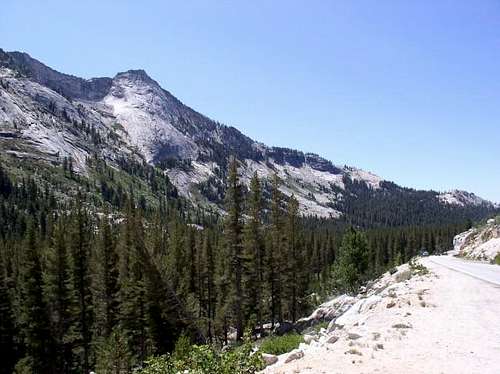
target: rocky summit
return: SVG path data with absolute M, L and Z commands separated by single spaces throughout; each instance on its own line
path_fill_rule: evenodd
M 0 146 L 4 154 L 23 160 L 34 160 L 60 166 L 64 159 L 71 159 L 75 171 L 82 175 L 89 175 L 89 158 L 96 157 L 118 167 L 124 158 L 157 166 L 163 170 L 180 194 L 198 206 L 221 211 L 228 160 L 233 156 L 239 160 L 239 168 L 243 182 L 248 185 L 254 173 L 269 182 L 275 174 L 282 180 L 282 192 L 288 196 L 295 195 L 303 215 L 338 218 L 363 226 L 386 224 L 400 225 L 435 221 L 453 212 L 454 217 L 478 218 L 496 208 L 493 204 L 468 192 L 454 191 L 443 193 L 403 188 L 372 173 L 354 167 L 337 165 L 315 154 L 285 148 L 271 147 L 250 139 L 235 128 L 221 124 L 191 109 L 162 87 L 143 70 L 130 70 L 109 78 L 84 79 L 55 71 L 25 53 L 4 51 L 0 49 Z

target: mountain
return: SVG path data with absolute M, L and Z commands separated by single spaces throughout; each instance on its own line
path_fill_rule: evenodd
M 361 226 L 399 225 L 432 223 L 450 219 L 481 218 L 496 210 L 495 205 L 468 192 L 456 191 L 442 193 L 404 188 L 366 171 L 350 166 L 339 166 L 315 154 L 285 148 L 271 147 L 250 139 L 235 128 L 221 124 L 191 109 L 162 87 L 142 70 L 131 70 L 119 73 L 113 78 L 95 78 L 88 80 L 55 71 L 25 53 L 4 51 L 0 49 L 0 146 L 6 158 L 18 162 L 39 162 L 57 167 L 69 160 L 77 174 L 87 177 L 93 176 L 91 159 L 102 160 L 114 168 L 123 168 L 124 161 L 151 165 L 165 173 L 180 194 L 198 206 L 219 211 L 222 207 L 228 160 L 234 155 L 240 162 L 240 175 L 247 185 L 255 172 L 267 182 L 276 173 L 283 181 L 281 189 L 288 196 L 294 194 L 304 215 L 339 218 Z

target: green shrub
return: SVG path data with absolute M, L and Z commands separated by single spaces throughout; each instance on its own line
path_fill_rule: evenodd
M 412 274 L 420 275 L 424 275 L 429 273 L 429 272 L 428 268 L 423 265 L 419 262 L 418 262 L 416 258 L 412 258 L 409 262 L 409 266 Z
M 115 329 L 109 337 L 100 341 L 96 348 L 96 372 L 100 374 L 116 374 L 129 373 L 134 361 L 134 358 L 129 349 L 126 336 L 122 331 Z
M 180 336 L 176 342 L 173 354 L 173 359 L 177 361 L 181 361 L 188 357 L 191 351 L 191 344 L 190 339 L 186 334 L 185 336 L 184 334 Z
M 500 251 L 495 257 L 493 262 L 495 263 L 493 264 L 500 265 Z
M 186 371 L 192 374 L 250 374 L 259 371 L 264 367 L 262 358 L 260 352 L 253 352 L 253 347 L 251 343 L 247 342 L 236 349 L 223 352 L 216 349 L 208 345 L 194 345 L 186 349 L 185 340 L 181 340 L 173 355 L 165 355 L 151 358 L 146 361 L 144 369 L 138 371 L 138 374 L 174 374 Z
M 323 321 L 314 326 L 314 328 L 315 332 L 319 333 L 322 328 L 327 329 L 330 322 L 328 321 Z
M 296 333 L 292 333 L 281 336 L 272 336 L 267 338 L 263 340 L 259 348 L 261 352 L 271 354 L 278 355 L 289 352 L 297 348 L 298 348 L 299 344 L 304 341 L 302 335 Z

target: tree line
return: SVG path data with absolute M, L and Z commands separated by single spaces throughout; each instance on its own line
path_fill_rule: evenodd
M 434 226 L 368 230 L 364 232 L 329 220 L 300 217 L 297 198 L 282 194 L 278 176 L 267 182 L 254 175 L 247 190 L 239 178 L 237 160 L 232 159 L 226 181 L 225 214 L 215 218 L 186 212 L 187 208 L 175 200 L 161 199 L 155 208 L 140 203 L 133 190 L 126 192 L 118 210 L 106 204 L 96 208 L 81 191 L 69 202 L 61 202 L 52 188 L 40 185 L 30 178 L 15 181 L 0 167 L 0 351 L 3 358 L 1 373 L 87 373 L 92 370 L 102 373 L 128 373 L 148 357 L 171 351 L 180 336 L 188 336 L 192 341 L 219 344 L 241 339 L 247 327 L 256 334 L 263 331 L 263 324 L 276 325 L 285 321 L 295 322 L 319 301 L 318 296 L 344 290 L 353 291 L 364 281 L 406 260 L 425 247 L 430 251 L 447 249 L 453 235 L 462 229 L 459 225 L 443 227 Z M 268 200 L 262 193 L 265 183 L 270 183 L 271 196 Z

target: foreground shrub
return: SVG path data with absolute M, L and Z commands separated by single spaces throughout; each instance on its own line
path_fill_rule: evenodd
M 299 344 L 304 341 L 302 335 L 296 333 L 292 333 L 281 336 L 272 336 L 264 339 L 260 346 L 260 351 L 264 353 L 278 355 L 289 352 L 297 348 L 298 348 Z
M 495 263 L 493 264 L 500 265 L 500 251 L 495 257 L 493 262 Z
M 421 275 L 425 275 L 429 273 L 429 272 L 428 268 L 423 265 L 419 262 L 418 262 L 416 258 L 412 258 L 409 262 L 409 266 L 412 273 L 412 274 Z
M 251 343 L 247 342 L 236 349 L 223 352 L 207 345 L 196 345 L 190 346 L 189 351 L 183 346 L 182 354 L 166 355 L 151 358 L 146 361 L 144 369 L 140 370 L 138 374 L 174 374 L 185 372 L 192 374 L 249 374 L 254 373 L 264 368 L 262 357 L 259 352 L 253 352 L 253 348 Z

